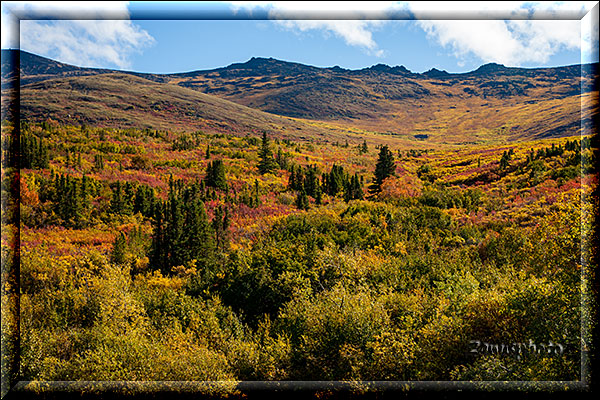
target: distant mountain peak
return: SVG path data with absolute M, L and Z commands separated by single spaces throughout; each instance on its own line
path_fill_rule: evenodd
M 440 77 L 447 76 L 451 75 L 446 71 L 444 70 L 440 70 L 436 68 L 432 68 L 422 74 L 428 77 Z
M 391 68 L 389 65 L 381 63 L 378 63 L 378 64 L 371 66 L 369 69 L 376 71 L 380 71 L 385 72 L 389 71 Z
M 508 69 L 505 65 L 497 63 L 488 63 L 481 66 L 473 72 L 485 73 L 496 72 L 504 71 Z
M 380 63 L 377 64 L 367 68 L 365 68 L 360 71 L 370 71 L 394 74 L 398 75 L 399 74 L 412 74 L 412 72 L 403 66 L 398 66 L 392 67 L 386 64 Z
M 267 58 L 263 57 L 251 57 L 248 61 L 241 63 L 233 63 L 226 67 L 215 69 L 218 71 L 226 71 L 245 70 L 245 73 L 297 73 L 317 68 L 294 62 L 278 60 L 272 57 Z

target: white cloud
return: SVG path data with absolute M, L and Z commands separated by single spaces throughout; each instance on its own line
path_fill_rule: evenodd
M 380 57 L 383 56 L 383 50 L 379 49 L 377 43 L 373 40 L 372 30 L 384 24 L 387 21 L 374 20 L 376 21 L 360 20 L 278 20 L 275 22 L 285 29 L 296 30 L 303 32 L 311 30 L 322 30 L 327 34 L 331 33 L 338 37 L 342 38 L 347 45 L 360 47 L 370 54 Z
M 2 16 L 3 20 L 2 47 L 18 48 L 65 62 L 83 66 L 96 67 L 109 65 L 119 68 L 129 68 L 131 55 L 154 43 L 154 38 L 130 20 L 126 2 L 31 2 L 27 3 L 13 3 L 3 4 Z M 10 33 L 14 32 L 13 28 L 4 26 L 5 18 L 10 24 L 11 13 L 20 18 L 20 44 L 13 35 L 5 38 L 5 29 Z
M 347 45 L 358 47 L 373 55 L 382 56 L 386 50 L 381 50 L 373 37 L 373 32 L 387 22 L 385 18 L 395 12 L 406 10 L 411 12 L 417 20 L 417 25 L 425 31 L 429 40 L 436 42 L 448 49 L 462 64 L 468 57 L 475 57 L 485 62 L 496 62 L 508 65 L 519 66 L 528 63 L 545 63 L 553 55 L 562 50 L 581 49 L 582 43 L 588 46 L 594 35 L 582 38 L 580 18 L 598 2 L 535 2 L 513 1 L 467 2 L 354 2 L 240 2 L 231 2 L 235 10 L 245 9 L 251 11 L 258 8 L 268 11 L 269 16 L 286 29 L 298 32 L 321 31 L 325 34 L 332 34 L 344 40 Z M 571 20 L 557 19 L 557 16 L 569 16 Z
M 382 57 L 386 52 L 379 48 L 373 37 L 373 32 L 388 22 L 386 19 L 387 11 L 391 10 L 397 3 L 390 1 L 379 2 L 375 1 L 365 2 L 352 1 L 343 3 L 337 2 L 284 2 L 231 2 L 236 12 L 242 9 L 251 11 L 257 8 L 267 9 L 269 17 L 283 28 L 296 32 L 321 31 L 327 36 L 331 34 L 340 38 L 349 46 L 356 46 L 371 55 Z M 330 12 L 332 19 L 315 19 L 315 17 L 326 17 Z M 306 15 L 307 19 L 299 19 Z M 382 18 L 380 19 L 367 19 L 369 18 Z
M 62 61 L 80 66 L 95 67 L 105 67 L 108 63 L 119 68 L 127 68 L 131 66 L 130 58 L 132 54 L 152 44 L 154 40 L 149 34 L 128 20 L 78 20 L 34 21 L 21 21 L 21 49 Z
M 513 66 L 519 66 L 529 63 L 546 63 L 552 55 L 562 50 L 572 50 L 581 49 L 581 21 L 576 20 L 555 19 L 560 15 L 568 11 L 571 16 L 584 15 L 596 2 L 545 2 L 539 3 L 513 2 L 509 4 L 485 3 L 473 3 L 470 7 L 478 7 L 469 17 L 494 15 L 499 9 L 511 7 L 513 15 L 529 16 L 533 19 L 479 20 L 474 19 L 464 20 L 426 20 L 431 12 L 430 6 L 448 7 L 437 4 L 425 4 L 411 5 L 411 10 L 419 20 L 418 24 L 427 34 L 428 38 L 451 50 L 452 54 L 462 61 L 471 55 L 485 62 L 496 62 Z M 459 15 L 461 8 L 453 10 Z M 552 18 L 542 20 L 537 18 Z
M 580 45 L 580 21 L 563 20 L 551 21 L 512 20 L 508 21 L 496 20 L 463 20 L 431 21 L 418 21 L 421 28 L 425 30 L 429 39 L 436 41 L 444 47 L 449 47 L 458 59 L 464 59 L 470 56 L 474 56 L 485 62 L 494 62 L 514 66 L 518 66 L 530 62 L 544 63 L 553 55 L 562 49 L 577 49 Z

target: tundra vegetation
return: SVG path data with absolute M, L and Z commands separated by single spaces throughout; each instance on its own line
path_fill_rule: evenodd
M 357 140 L 353 143 L 282 139 L 254 131 L 236 135 L 67 125 L 49 120 L 21 124 L 20 224 L 20 378 L 27 381 L 120 380 L 132 381 L 345 380 L 509 380 L 572 381 L 581 377 L 582 268 L 591 268 L 588 245 L 591 219 L 597 206 L 592 199 L 597 143 L 586 137 L 567 137 L 489 145 L 409 149 Z M 561 344 L 563 352 L 471 354 L 472 340 L 488 343 L 530 343 Z M 2 197 L 10 192 L 11 135 L 15 126 L 3 122 Z M 3 275 L 10 267 L 11 241 L 5 236 L 2 246 Z M 10 225 L 2 233 L 10 236 Z

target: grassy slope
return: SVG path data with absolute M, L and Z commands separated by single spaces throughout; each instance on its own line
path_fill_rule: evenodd
M 114 73 L 110 74 L 55 79 L 24 85 L 21 91 L 21 107 L 22 117 L 33 120 L 50 118 L 68 123 L 83 123 L 116 127 L 145 127 L 178 131 L 203 130 L 222 133 L 259 133 L 264 130 L 277 137 L 324 141 L 356 144 L 365 139 L 372 143 L 386 143 L 408 148 L 438 147 L 448 145 L 483 144 L 500 144 L 515 140 L 525 140 L 545 137 L 574 135 L 578 133 L 581 118 L 580 109 L 590 114 L 597 92 L 557 99 L 531 101 L 490 99 L 483 105 L 479 97 L 466 97 L 458 101 L 461 87 L 452 87 L 444 102 L 437 103 L 425 100 L 409 100 L 403 107 L 379 118 L 347 119 L 324 121 L 279 116 L 236 104 L 213 95 L 206 95 L 194 90 L 176 85 L 153 82 L 130 75 Z M 541 98 L 545 94 L 540 90 L 533 98 Z
M 265 69 L 253 71 L 204 72 L 172 77 L 171 83 L 192 88 L 252 107 L 279 114 L 322 121 L 330 124 L 408 138 L 417 135 L 427 135 L 427 143 L 453 143 L 457 144 L 491 142 L 568 136 L 578 133 L 581 101 L 580 89 L 581 79 L 574 68 L 530 70 L 503 70 L 497 73 L 476 73 L 438 77 L 430 77 L 423 75 L 398 75 L 370 72 L 336 73 L 326 69 L 287 76 Z M 597 92 L 587 92 L 582 97 L 597 96 Z
M 29 119 L 53 118 L 64 122 L 117 127 L 147 127 L 176 130 L 204 129 L 213 132 L 244 133 L 265 130 L 274 136 L 356 144 L 364 138 L 374 143 L 385 143 L 410 148 L 457 146 L 468 144 L 503 144 L 511 141 L 578 135 L 581 120 L 597 114 L 597 91 L 589 90 L 590 74 L 582 79 L 578 66 L 534 70 L 488 66 L 467 74 L 429 74 L 391 73 L 389 68 L 354 71 L 318 68 L 268 59 L 257 59 L 212 71 L 201 71 L 170 75 L 140 75 L 78 68 L 26 54 L 21 54 L 22 116 Z
M 66 123 L 84 123 L 91 125 L 126 128 L 131 127 L 186 131 L 201 129 L 217 133 L 260 133 L 264 130 L 275 137 L 312 138 L 325 141 L 332 136 L 331 129 L 313 127 L 293 119 L 270 114 L 185 88 L 153 82 L 130 75 L 114 73 L 101 75 L 54 79 L 23 86 L 21 90 L 21 116 L 30 120 L 41 120 L 49 118 Z

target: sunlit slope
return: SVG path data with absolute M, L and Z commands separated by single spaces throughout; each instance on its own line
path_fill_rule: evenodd
M 108 74 L 55 79 L 24 85 L 21 89 L 21 117 L 30 120 L 43 120 L 48 118 L 65 123 L 83 124 L 125 128 L 129 127 L 187 131 L 201 129 L 213 132 L 249 134 L 265 131 L 279 137 L 312 137 L 325 140 L 330 134 L 327 129 L 310 126 L 295 120 L 267 113 L 189 89 L 174 85 L 162 84 L 127 74 L 112 73 Z
M 582 72 L 580 66 L 535 69 L 509 68 L 495 64 L 489 64 L 467 74 L 451 74 L 434 70 L 424 74 L 415 74 L 401 67 L 390 67 L 382 65 L 355 71 L 338 68 L 317 68 L 270 59 L 256 59 L 211 71 L 200 71 L 170 76 L 170 82 L 211 94 L 272 113 L 316 120 L 356 127 L 390 135 L 411 136 L 432 143 L 446 142 L 457 143 L 481 142 L 568 136 L 579 133 L 582 99 L 598 93 L 591 88 L 594 71 Z M 591 111 L 585 108 L 583 117 Z
M 337 67 L 320 68 L 272 59 L 258 58 L 214 70 L 162 75 L 75 67 L 20 51 L 21 112 L 23 117 L 34 119 L 50 118 L 66 122 L 117 127 L 148 127 L 179 130 L 204 129 L 210 132 L 245 133 L 267 132 L 282 137 L 355 144 L 366 138 L 369 142 L 397 144 L 408 148 L 476 144 L 499 144 L 516 141 L 578 135 L 598 112 L 598 90 L 593 83 L 597 73 L 597 64 L 531 69 L 506 67 L 496 64 L 487 64 L 469 73 L 451 74 L 433 69 L 423 74 L 413 73 L 403 67 L 390 67 L 382 64 L 359 70 L 348 70 Z M 6 66 L 14 52 L 3 50 L 3 95 L 15 77 Z

